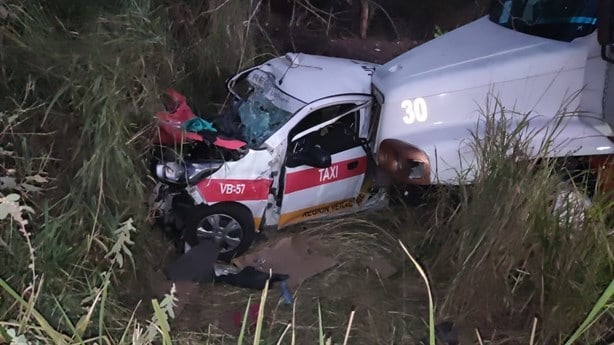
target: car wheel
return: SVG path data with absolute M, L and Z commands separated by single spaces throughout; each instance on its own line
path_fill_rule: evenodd
M 184 229 L 184 238 L 187 245 L 186 248 L 197 245 L 200 241 L 214 241 L 220 248 L 219 260 L 229 262 L 235 257 L 242 254 L 249 248 L 253 241 L 255 236 L 255 228 L 253 219 L 250 211 L 242 205 L 230 203 L 221 203 L 210 206 L 198 206 L 191 212 Z

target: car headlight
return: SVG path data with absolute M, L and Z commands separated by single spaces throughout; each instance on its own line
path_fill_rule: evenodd
M 211 161 L 207 162 L 168 162 L 158 163 L 156 166 L 156 176 L 160 179 L 168 182 L 181 184 L 186 183 L 192 183 L 204 177 L 212 174 L 216 171 L 221 168 L 224 163 L 223 161 Z

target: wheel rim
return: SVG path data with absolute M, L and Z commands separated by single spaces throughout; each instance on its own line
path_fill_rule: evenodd
M 237 220 L 230 216 L 225 214 L 213 214 L 203 218 L 199 223 L 197 229 L 197 236 L 198 240 L 212 240 L 220 246 L 220 253 L 224 253 L 235 250 L 240 244 L 242 237 L 242 229 L 240 224 Z
M 562 225 L 570 224 L 579 227 L 584 222 L 587 212 L 593 201 L 583 193 L 578 190 L 567 187 L 557 193 L 555 201 L 554 209 L 559 219 L 559 224 Z

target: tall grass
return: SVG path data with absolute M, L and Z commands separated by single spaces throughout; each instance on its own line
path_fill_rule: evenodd
M 52 179 L 38 194 L 26 193 L 36 211 L 31 217 L 33 242 L 37 250 L 39 274 L 48 273 L 44 291 L 59 293 L 53 296 L 44 292 L 38 300 L 42 313 L 61 314 L 55 299 L 70 310 L 79 307 L 80 302 L 88 293 L 87 289 L 100 284 L 100 273 L 109 263 L 103 256 L 116 237 L 112 230 L 118 227 L 120 220 L 132 215 L 140 222 L 145 214 L 141 205 L 144 197 L 143 175 L 145 171 L 140 155 L 145 145 L 139 145 L 137 135 L 154 111 L 159 77 L 170 76 L 166 47 L 167 35 L 159 19 L 153 18 L 151 4 L 145 1 L 126 3 L 118 13 L 102 12 L 85 26 L 69 28 L 46 2 L 27 1 L 8 6 L 15 18 L 0 30 L 5 45 L 2 53 L 4 107 L 12 107 L 20 123 L 1 139 L 8 145 L 18 142 L 22 145 L 16 148 L 13 164 L 18 180 L 24 180 L 28 161 L 44 160 L 44 173 Z M 3 257 L 2 276 L 8 278 L 7 282 L 19 289 L 27 282 L 20 273 L 26 266 L 20 258 L 20 250 L 16 250 L 14 256 Z M 25 92 L 28 103 L 44 105 L 36 108 L 28 104 L 10 104 L 11 96 Z M 18 238 L 8 238 L 7 243 L 16 248 L 23 248 Z
M 58 328 L 56 320 L 50 320 L 37 309 L 37 300 L 42 292 L 44 277 L 38 275 L 35 267 L 36 253 L 29 240 L 30 233 L 26 230 L 27 221 L 23 217 L 28 208 L 20 204 L 16 193 L 0 199 L 1 221 L 8 216 L 17 223 L 30 252 L 28 269 L 32 272 L 32 279 L 29 286 L 21 293 L 17 291 L 4 279 L 0 277 L 0 292 L 13 302 L 11 308 L 3 311 L 3 318 L 0 322 L 0 341 L 4 343 L 17 344 L 29 344 L 33 342 L 40 344 L 104 343 L 109 344 L 152 344 L 161 336 L 163 344 L 171 344 L 168 320 L 173 317 L 173 304 L 176 300 L 174 296 L 175 291 L 174 286 L 161 302 L 153 299 L 152 304 L 154 313 L 148 325 L 143 326 L 131 316 L 121 335 L 109 334 L 111 328 L 105 320 L 109 311 L 106 307 L 113 269 L 123 267 L 125 256 L 132 257 L 129 245 L 133 244 L 130 234 L 136 230 L 132 224 L 132 219 L 128 219 L 115 231 L 119 239 L 106 255 L 112 263 L 102 275 L 100 284 L 90 291 L 90 295 L 82 301 L 84 312 L 74 316 L 75 310 L 68 310 L 56 300 L 57 307 L 66 326 Z
M 576 202 L 568 202 L 562 207 L 556 207 L 557 196 L 568 195 L 570 190 L 579 195 L 589 195 L 585 185 L 572 183 L 568 176 L 573 175 L 561 161 L 546 158 L 549 147 L 546 143 L 532 156 L 530 144 L 537 131 L 528 128 L 529 116 L 510 113 L 496 103 L 484 116 L 483 135 L 474 137 L 473 144 L 476 152 L 475 181 L 470 185 L 462 185 L 455 203 L 445 198 L 440 202 L 451 216 L 430 230 L 426 240 L 428 252 L 437 254 L 433 264 L 440 278 L 450 282 L 439 310 L 441 317 L 449 316 L 480 328 L 488 334 L 498 334 L 502 338 L 522 340 L 536 315 L 539 319 L 538 338 L 541 343 L 561 343 L 581 321 L 611 281 L 614 274 L 614 242 L 603 214 L 609 212 L 607 201 L 595 197 L 592 205 L 587 211 Z M 594 332 L 602 331 L 612 315 L 607 312 Z M 585 341 L 596 338 L 596 334 L 588 332 Z
M 146 259 L 137 253 L 156 250 L 147 248 L 144 202 L 147 184 L 144 157 L 153 113 L 159 109 L 158 93 L 169 86 L 176 86 L 189 95 L 196 109 L 212 113 L 223 100 L 220 82 L 229 74 L 266 56 L 266 49 L 258 45 L 252 22 L 263 4 L 259 1 L 186 1 L 169 4 L 153 0 L 119 0 L 97 4 L 67 0 L 54 2 L 28 0 L 9 2 L 10 18 L 0 24 L 0 226 L 0 337 L 2 341 L 53 343 L 168 344 L 175 340 L 172 330 L 174 289 L 160 301 L 152 300 L 149 320 L 137 322 L 135 313 L 123 307 L 116 296 Z M 446 216 L 436 220 L 420 253 L 433 276 L 423 278 L 434 291 L 429 301 L 429 340 L 433 342 L 434 323 L 446 316 L 480 327 L 480 334 L 501 334 L 525 344 L 531 342 L 531 325 L 536 325 L 535 336 L 540 343 L 585 342 L 595 339 L 612 317 L 613 254 L 607 203 L 596 200 L 581 224 L 575 221 L 564 222 L 552 211 L 556 195 L 570 186 L 561 182 L 559 166 L 547 160 L 528 160 L 522 132 L 509 131 L 503 122 L 487 121 L 486 140 L 476 140 L 478 174 L 474 184 L 460 186 L 460 203 L 441 198 L 437 210 L 446 209 Z M 267 294 L 264 290 L 255 334 L 245 324 L 239 341 L 280 343 L 291 329 L 291 343 L 297 343 L 296 309 L 291 324 L 284 323 L 281 337 L 263 327 Z M 328 302 L 318 303 L 316 340 L 327 344 Z M 370 236 L 358 237 L 355 232 L 341 239 L 358 247 L 374 239 Z M 350 344 L 354 317 L 363 311 L 352 309 L 343 340 Z M 399 235 L 407 231 L 407 224 L 396 224 Z M 383 229 L 388 237 L 395 229 Z
M 28 206 L 28 237 L 19 235 L 21 228 L 7 218 L 2 222 L 0 268 L 4 288 L 0 295 L 0 308 L 3 320 L 18 315 L 19 309 L 14 308 L 15 297 L 31 295 L 36 286 L 36 299 L 25 298 L 18 305 L 37 312 L 56 331 L 73 338 L 76 319 L 84 305 L 93 298 L 102 312 L 86 318 L 100 317 L 100 333 L 122 328 L 122 323 L 129 315 L 118 304 L 116 297 L 120 279 L 134 273 L 122 260 L 144 260 L 139 255 L 124 257 L 107 256 L 128 245 L 121 229 L 124 219 L 133 218 L 138 231 L 130 236 L 130 241 L 140 242 L 136 250 L 145 252 L 149 235 L 145 230 L 147 173 L 144 154 L 147 150 L 154 115 L 161 107 L 157 97 L 165 88 L 181 85 L 204 103 L 211 94 L 198 91 L 224 87 L 204 78 L 190 89 L 190 74 L 201 69 L 216 70 L 218 75 L 227 75 L 251 60 L 254 47 L 244 23 L 256 9 L 244 2 L 211 2 L 212 7 L 198 13 L 200 30 L 181 37 L 179 17 L 161 0 L 121 0 L 97 4 L 70 0 L 56 2 L 25 0 L 4 3 L 11 16 L 0 24 L 0 119 L 3 128 L 0 136 L 1 174 L 3 183 L 0 197 L 8 198 L 6 191 L 19 194 Z M 231 46 L 216 50 L 219 42 L 239 42 L 241 49 Z M 194 49 L 209 53 L 204 58 Z M 244 38 L 234 40 L 241 31 Z M 100 291 L 109 298 L 101 299 Z

